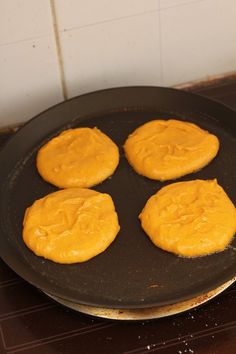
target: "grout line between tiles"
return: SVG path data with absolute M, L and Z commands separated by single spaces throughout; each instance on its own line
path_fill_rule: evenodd
M 22 39 L 14 41 L 0 43 L 0 47 L 8 46 L 10 45 L 19 44 L 23 42 L 26 42 L 36 40 L 43 38 L 51 37 L 51 35 L 49 32 L 48 34 L 40 35 L 39 36 L 29 37 Z
M 85 25 L 70 27 L 64 29 L 58 30 L 60 34 L 61 33 L 76 30 L 85 28 L 90 27 L 91 27 L 108 23 L 112 23 L 114 22 L 123 20 L 131 18 L 139 17 L 143 15 L 150 14 L 154 13 L 159 11 L 159 8 L 154 9 L 137 13 L 135 14 L 113 18 L 108 19 L 91 23 L 85 24 Z M 50 1 L 54 1 L 56 0 L 52 0 Z
M 187 6 L 193 4 L 200 3 L 204 1 L 207 1 L 205 0 L 194 0 L 190 2 L 187 0 L 186 1 L 178 4 L 166 6 L 167 7 L 161 7 L 160 5 L 160 11 L 166 10 L 169 9 L 176 8 L 184 6 Z
M 64 68 L 62 56 L 62 52 L 59 34 L 58 27 L 56 11 L 55 4 L 55 0 L 50 0 L 50 5 L 52 17 L 53 24 L 53 28 L 56 46 L 56 49 L 58 62 L 60 74 L 60 78 L 61 82 L 62 93 L 64 100 L 67 100 L 68 99 L 68 95 L 65 78 Z
M 160 69 L 160 77 L 161 85 L 163 85 L 164 81 L 163 83 L 164 77 L 163 65 L 162 50 L 162 34 L 161 17 L 161 13 L 159 10 L 158 15 L 158 21 L 159 39 L 160 46 L 159 51 L 160 67 L 161 71 Z M 158 0 L 159 6 L 160 9 L 160 0 Z

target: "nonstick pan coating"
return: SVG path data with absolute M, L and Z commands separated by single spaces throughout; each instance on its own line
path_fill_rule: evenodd
M 236 238 L 226 250 L 220 253 L 193 259 L 181 258 L 161 250 L 154 246 L 141 228 L 138 216 L 149 197 L 172 180 L 164 183 L 150 180 L 136 174 L 125 159 L 122 147 L 126 138 L 134 129 L 147 121 L 160 118 L 165 119 L 173 118 L 192 122 L 218 136 L 220 143 L 220 150 L 218 155 L 209 165 L 198 172 L 177 180 L 210 179 L 217 178 L 234 203 L 236 202 L 236 113 L 228 107 L 202 97 L 174 89 L 151 87 L 127 87 L 100 91 L 80 96 L 51 108 L 39 115 L 19 130 L 0 153 L 0 225 L 1 257 L 15 272 L 40 289 L 58 297 L 81 304 L 110 308 L 143 308 L 176 303 L 210 291 L 236 275 Z M 36 170 L 35 159 L 37 151 L 45 142 L 65 129 L 84 126 L 97 127 L 107 134 L 119 145 L 121 158 L 118 168 L 112 177 L 93 189 L 109 193 L 114 200 L 119 217 L 121 230 L 113 244 L 102 254 L 84 263 L 69 265 L 60 265 L 36 256 L 22 242 L 22 222 L 25 209 L 32 204 L 34 200 L 56 190 L 56 188 L 42 180 Z

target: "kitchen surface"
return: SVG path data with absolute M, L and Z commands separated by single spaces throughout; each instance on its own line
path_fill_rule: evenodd
M 0 322 L 1 328 L 0 353 L 19 353 L 40 354 L 71 353 L 92 354 L 96 353 L 135 354 L 159 352 L 165 354 L 182 354 L 187 353 L 210 354 L 234 354 L 236 350 L 236 286 L 232 285 L 219 296 L 198 308 L 194 308 L 184 313 L 154 320 L 131 322 L 116 321 L 97 318 L 76 312 L 59 305 L 23 280 L 12 271 L 1 261 L 0 266 Z M 188 87 L 186 89 L 217 100 L 226 104 L 236 109 L 236 79 L 229 78 L 225 80 L 220 80 L 204 86 L 198 85 L 194 88 Z M 6 130 L 0 134 L 1 147 L 15 133 Z

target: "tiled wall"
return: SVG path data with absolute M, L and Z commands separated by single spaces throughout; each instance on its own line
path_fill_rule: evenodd
M 156 85 L 171 86 L 176 84 L 230 72 L 236 70 L 236 0 L 64 0 L 0 0 L 0 126 L 6 126 L 27 120 L 44 109 L 65 99 L 86 92 L 102 88 L 129 85 Z

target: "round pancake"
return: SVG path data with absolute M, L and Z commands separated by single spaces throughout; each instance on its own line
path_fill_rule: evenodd
M 52 184 L 62 188 L 81 187 L 86 188 L 100 183 L 113 174 L 119 162 L 119 152 L 118 148 L 112 140 L 106 135 L 96 128 L 78 128 L 67 130 L 51 140 L 39 150 L 36 163 L 38 171 L 43 178 Z
M 219 142 L 216 136 L 210 134 L 196 125 L 191 123 L 175 120 L 153 120 L 137 128 L 127 139 L 124 146 L 126 156 L 129 162 L 136 172 L 151 179 L 163 181 L 177 178 L 193 172 L 200 169 L 208 164 L 217 154 L 219 147 Z
M 233 204 L 221 186 L 218 185 L 216 180 L 194 180 L 196 181 L 180 182 L 171 184 L 165 187 L 160 190 L 148 200 L 140 216 L 142 227 L 155 245 L 165 250 L 179 255 L 188 257 L 201 256 L 224 250 L 233 237 L 236 231 L 236 210 Z
M 48 195 L 41 199 L 35 201 L 32 206 L 26 210 L 23 225 L 23 239 L 27 246 L 37 255 L 51 260 L 58 263 L 74 263 L 86 261 L 102 252 L 112 243 L 120 229 L 118 219 L 112 199 L 108 194 L 103 194 L 93 190 L 77 188 L 72 188 L 55 192 Z

